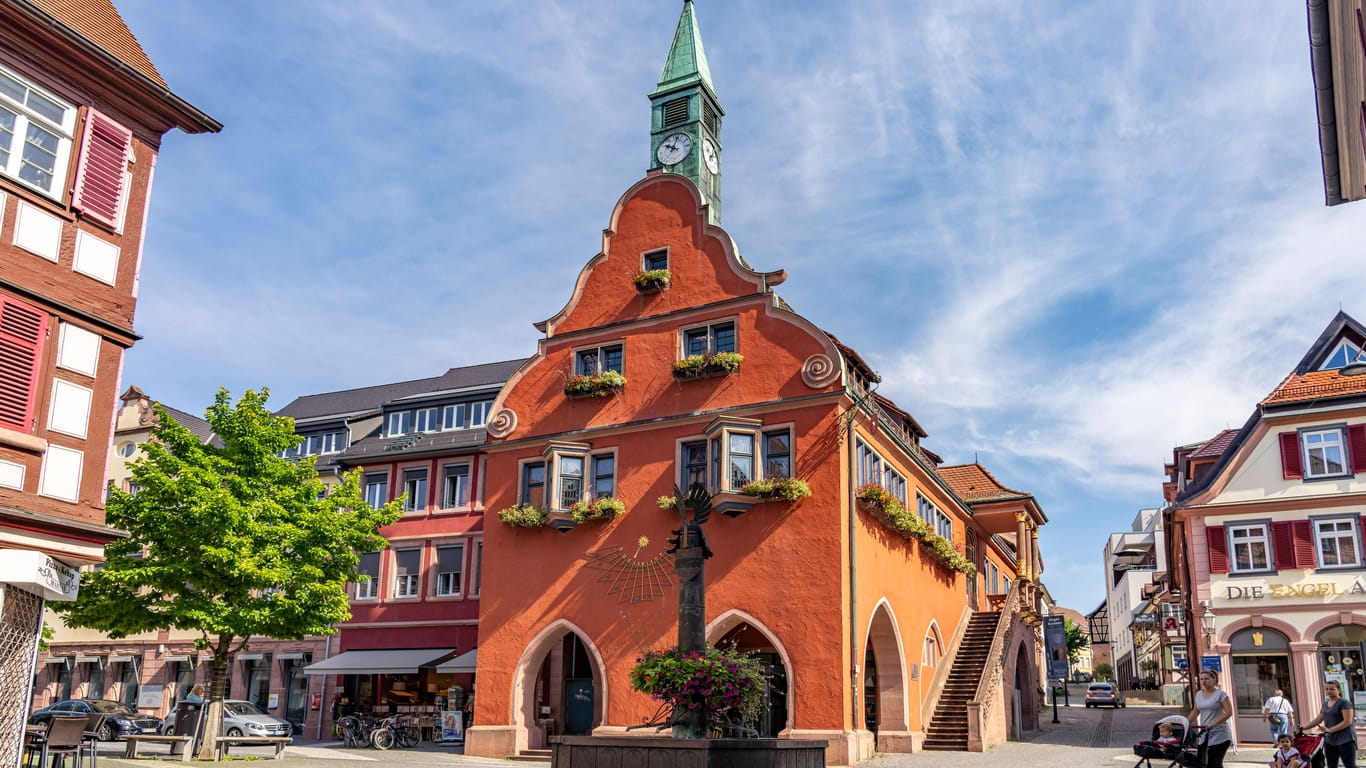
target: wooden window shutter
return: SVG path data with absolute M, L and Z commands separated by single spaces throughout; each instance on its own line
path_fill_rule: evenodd
M 1295 567 L 1301 569 L 1315 568 L 1317 565 L 1312 522 L 1308 520 L 1301 520 L 1292 522 L 1293 531 Z
M 1206 526 L 1205 531 L 1208 550 L 1210 573 L 1226 573 L 1229 569 L 1228 555 L 1227 550 L 1228 545 L 1224 526 Z
M 1302 458 L 1298 433 L 1292 431 L 1279 434 L 1283 475 L 1284 479 L 1295 479 L 1303 477 Z
M 47 314 L 37 308 L 6 297 L 0 297 L 0 426 L 28 433 L 32 431 L 38 378 L 43 346 L 46 336 Z
M 1272 543 L 1274 554 L 1274 562 L 1276 570 L 1287 570 L 1296 568 L 1296 556 L 1294 544 L 1293 524 L 1289 521 L 1271 523 Z
M 1366 472 L 1366 424 L 1357 424 L 1348 426 L 1347 431 L 1351 470 L 1354 474 Z
M 128 192 L 125 188 L 125 173 L 131 142 L 131 131 L 92 108 L 87 110 L 86 126 L 81 148 L 80 163 L 72 203 L 83 215 L 112 229 L 117 229 L 121 199 Z

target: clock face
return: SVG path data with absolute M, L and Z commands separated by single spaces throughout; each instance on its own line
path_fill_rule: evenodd
M 703 157 L 707 168 L 714 174 L 719 174 L 719 156 L 713 143 L 708 139 L 704 139 L 703 145 Z
M 677 164 L 687 157 L 692 147 L 691 139 L 685 133 L 675 133 L 664 139 L 657 149 L 657 158 L 661 164 L 668 166 Z

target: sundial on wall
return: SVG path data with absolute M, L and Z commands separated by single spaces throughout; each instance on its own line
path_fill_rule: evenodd
M 627 555 L 621 545 L 585 553 L 585 567 L 602 572 L 596 582 L 608 584 L 607 596 L 617 595 L 617 603 L 635 603 L 654 600 L 663 596 L 663 587 L 673 585 L 670 573 L 671 556 L 665 551 L 648 560 L 639 560 L 636 556 L 650 541 L 643 536 L 638 539 L 635 555 Z

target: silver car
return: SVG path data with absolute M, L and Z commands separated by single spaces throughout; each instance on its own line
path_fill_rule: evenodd
M 1117 708 L 1125 706 L 1125 693 L 1112 683 L 1104 682 L 1089 684 L 1085 694 L 1086 708 L 1107 705 Z
M 244 700 L 224 700 L 222 733 L 226 736 L 280 736 L 287 737 L 292 735 L 292 726 L 286 721 L 263 712 L 252 703 Z M 175 722 L 175 711 L 167 716 L 163 729 L 164 734 L 173 734 Z

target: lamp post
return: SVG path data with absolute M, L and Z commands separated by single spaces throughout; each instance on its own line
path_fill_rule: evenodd
M 1206 648 L 1212 648 L 1213 644 L 1213 639 L 1216 629 L 1216 616 L 1207 601 L 1200 619 L 1201 623 L 1201 627 L 1205 636 L 1206 644 Z

